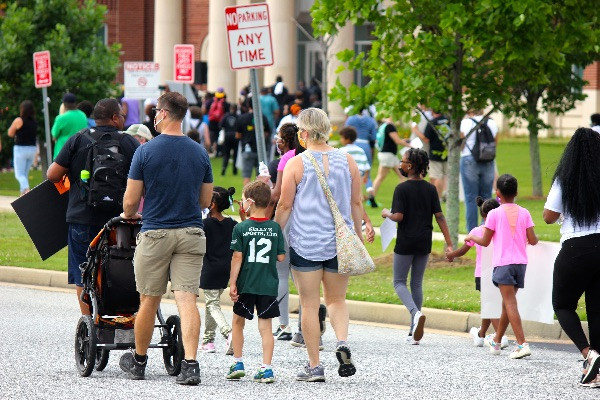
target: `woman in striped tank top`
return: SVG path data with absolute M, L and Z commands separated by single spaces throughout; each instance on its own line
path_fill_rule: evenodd
M 362 220 L 361 179 L 356 162 L 350 156 L 327 144 L 331 127 L 327 115 L 320 109 L 310 108 L 301 112 L 296 122 L 300 144 L 308 150 L 290 159 L 284 169 L 281 194 L 275 218 L 282 228 L 290 224 L 289 244 L 290 262 L 295 283 L 298 289 L 302 311 L 301 322 L 309 359 L 308 363 L 297 375 L 298 380 L 314 382 L 325 380 L 324 369 L 319 360 L 319 344 L 320 330 L 318 316 L 321 281 L 323 285 L 323 293 L 330 316 L 330 321 L 337 337 L 336 356 L 340 364 L 338 371 L 340 376 L 351 376 L 356 372 L 347 342 L 349 318 L 345 300 L 349 277 L 338 274 L 337 267 L 335 228 L 332 213 L 308 153 L 313 155 L 324 175 L 344 219 L 362 240 L 361 224 Z

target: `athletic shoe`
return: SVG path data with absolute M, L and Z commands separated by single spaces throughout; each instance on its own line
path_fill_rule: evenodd
M 209 353 L 214 353 L 217 351 L 213 342 L 209 342 L 202 345 L 200 349 L 202 352 Z
M 145 370 L 147 363 L 147 356 L 145 362 L 141 363 L 135 360 L 134 354 L 135 354 L 133 349 L 129 349 L 131 350 L 122 355 L 119 362 L 119 365 L 122 370 L 128 374 L 130 379 L 137 380 L 141 380 L 145 379 Z
M 325 382 L 324 367 L 320 364 L 313 368 L 307 363 L 305 367 L 298 373 L 296 378 L 298 381 L 315 382 Z
M 264 383 L 272 383 L 275 381 L 273 372 L 271 368 L 265 369 L 262 368 L 255 374 L 254 379 L 255 382 Z
M 233 355 L 234 353 L 232 339 L 232 333 L 231 331 L 228 335 L 228 337 L 226 343 L 226 350 L 225 355 Z
M 479 336 L 480 328 L 474 327 L 472 327 L 469 332 L 472 338 L 473 338 L 473 342 L 475 347 L 483 347 L 484 342 L 484 338 L 483 338 Z
M 507 337 L 505 336 L 503 336 L 501 340 L 501 349 L 504 349 L 509 347 L 509 342 Z
M 199 371 L 199 364 L 197 361 L 189 362 L 185 360 L 182 360 L 181 367 L 181 373 L 177 376 L 176 381 L 177 384 L 188 385 L 198 385 L 201 381 Z
M 351 359 L 351 352 L 349 348 L 346 344 L 339 344 L 336 349 L 336 356 L 340 364 L 338 370 L 339 376 L 344 377 L 348 377 L 353 375 L 356 373 L 356 369 Z
M 419 345 L 420 343 L 420 341 L 415 341 L 412 335 L 410 335 L 405 339 L 405 343 L 409 345 Z
M 378 204 L 373 196 L 372 196 L 368 198 L 368 202 L 372 209 L 373 208 L 378 208 Z
M 320 328 L 321 336 L 325 333 L 326 329 L 326 321 L 327 310 L 325 305 L 324 304 L 320 304 L 318 313 L 319 319 Z
M 491 353 L 495 355 L 499 355 L 501 352 L 501 345 L 494 342 L 494 334 L 488 334 L 484 339 L 484 344 L 490 348 L 490 353 Z
M 585 387 L 596 388 L 600 388 L 600 374 L 598 374 L 594 379 L 587 383 L 581 383 L 578 385 Z
M 273 334 L 273 335 L 277 340 L 281 340 L 288 341 L 292 339 L 292 335 L 290 326 L 288 325 L 287 325 L 283 328 L 280 327 L 282 326 L 278 326 L 277 330 Z
M 226 376 L 226 379 L 231 380 L 238 380 L 245 376 L 244 364 L 240 361 L 238 361 L 231 365 L 230 368 L 229 372 Z
M 417 311 L 414 316 L 412 322 L 413 332 L 412 330 L 413 337 L 415 341 L 419 341 L 422 339 L 424 332 L 424 326 L 426 318 L 420 311 Z
M 600 354 L 595 350 L 590 349 L 586 358 L 583 365 L 583 370 L 581 379 L 581 383 L 584 384 L 588 383 L 597 378 L 600 368 Z
M 524 343 L 520 345 L 518 343 L 517 345 L 513 351 L 509 354 L 509 358 L 514 359 L 520 359 L 531 355 L 531 351 L 528 343 L 524 342 Z
M 297 334 L 296 332 L 291 340 L 290 344 L 295 347 L 304 347 L 305 345 L 303 336 L 301 331 L 297 332 Z

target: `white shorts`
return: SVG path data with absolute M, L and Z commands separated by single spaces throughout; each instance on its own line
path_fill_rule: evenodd
M 431 178 L 436 179 L 444 179 L 448 174 L 448 162 L 446 161 L 430 161 L 429 164 L 429 174 Z
M 377 158 L 378 156 L 379 165 L 383 167 L 390 168 L 395 168 L 400 166 L 400 161 L 396 155 L 396 154 L 388 152 L 379 152 Z

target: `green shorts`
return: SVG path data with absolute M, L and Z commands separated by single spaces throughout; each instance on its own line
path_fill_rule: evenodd
M 206 251 L 206 240 L 203 229 L 196 227 L 187 227 L 185 228 L 149 230 L 138 234 L 136 242 L 137 244 L 134 257 L 134 268 L 137 291 L 141 294 L 152 296 L 161 296 L 166 293 L 167 283 L 171 279 L 171 290 L 188 292 L 199 295 L 199 287 L 203 258 Z

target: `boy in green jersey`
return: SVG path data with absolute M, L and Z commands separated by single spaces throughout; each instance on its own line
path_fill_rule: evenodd
M 274 346 L 274 338 L 272 334 L 272 319 L 279 316 L 277 295 L 278 291 L 278 276 L 275 261 L 283 261 L 285 256 L 283 233 L 279 225 L 266 217 L 266 209 L 270 202 L 271 192 L 268 184 L 256 180 L 244 186 L 241 206 L 249 218 L 235 226 L 232 235 L 231 248 L 233 252 L 230 276 L 230 296 L 234 304 L 233 308 L 232 335 L 235 362 L 230 368 L 227 379 L 239 379 L 245 375 L 242 353 L 244 341 L 243 332 L 246 319 L 253 320 L 255 307 L 257 312 L 259 331 L 262 339 L 263 357 L 263 364 L 254 377 L 255 382 L 272 383 L 274 379 L 271 364 Z

